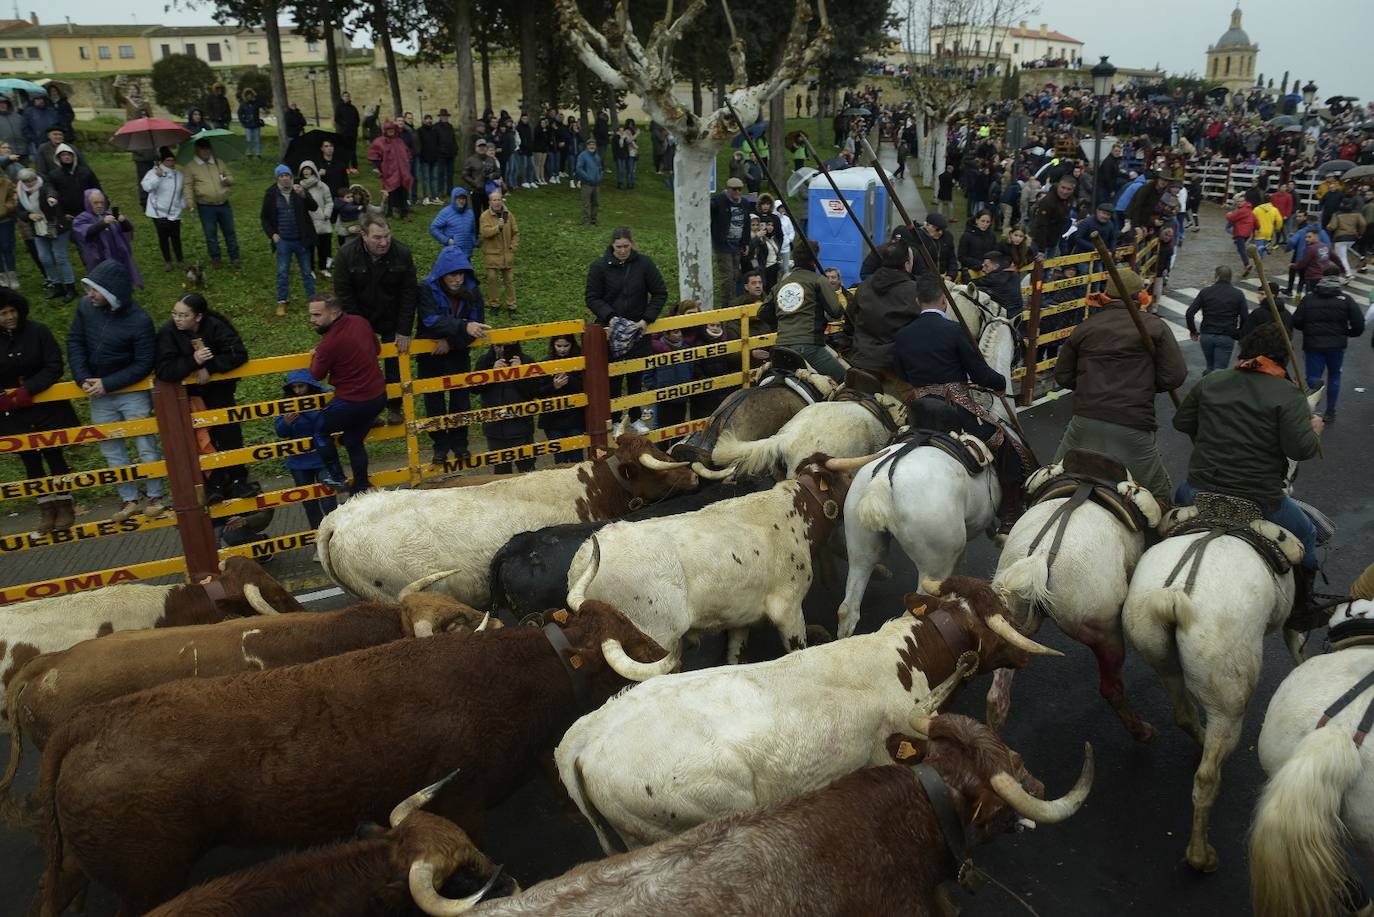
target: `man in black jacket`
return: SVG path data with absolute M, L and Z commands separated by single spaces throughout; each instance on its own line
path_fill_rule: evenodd
M 342 246 L 334 262 L 335 294 L 344 311 L 364 316 L 384 344 L 394 342 L 400 354 L 408 352 L 416 311 L 417 283 L 413 257 L 408 247 L 392 239 L 389 223 L 381 214 L 366 213 L 360 221 L 361 235 Z M 385 422 L 393 426 L 404 422 L 400 398 L 389 400 Z M 388 358 L 383 361 L 387 383 L 399 382 L 399 366 L 396 358 Z
M 450 121 L 450 112 L 445 108 L 441 108 L 438 113 L 438 121 L 433 125 L 436 141 L 437 168 L 438 172 L 436 197 L 442 202 L 447 201 L 453 185 L 455 162 L 458 151 L 458 139 L 453 126 Z
M 260 213 L 261 226 L 269 239 L 276 257 L 277 316 L 285 316 L 289 291 L 289 277 L 291 261 L 294 257 L 299 265 L 307 301 L 315 292 L 315 284 L 311 264 L 311 254 L 315 241 L 315 233 L 310 213 L 319 207 L 313 196 L 306 194 L 300 183 L 294 183 L 290 167 L 280 163 L 274 170 L 275 182 L 265 191 Z
M 1056 254 L 1062 237 L 1070 225 L 1070 210 L 1078 187 L 1071 176 L 1065 176 L 1033 204 L 1030 225 L 1030 234 L 1037 247 L 1049 258 Z
M 50 191 L 57 198 L 64 213 L 75 216 L 85 210 L 85 191 L 91 189 L 101 189 L 101 184 L 91 169 L 79 158 L 74 149 L 64 142 L 56 148 L 57 167 L 44 177 Z
M 921 247 L 932 258 L 940 274 L 953 278 L 958 272 L 958 263 L 954 243 L 948 228 L 948 219 L 941 213 L 928 213 L 921 229 L 911 234 L 913 245 Z M 912 252 L 916 256 L 913 262 L 914 273 L 918 275 L 930 272 L 926 260 L 916 251 Z
M 349 92 L 342 92 L 340 100 L 334 111 L 334 123 L 342 151 L 344 162 L 351 173 L 357 173 L 357 154 L 356 145 L 361 119 L 358 109 L 353 105 Z
M 446 201 L 449 189 L 438 184 L 438 166 L 439 160 L 438 137 L 432 115 L 426 112 L 416 134 L 417 140 L 416 158 L 418 162 L 419 174 L 416 178 L 419 203 L 426 205 L 441 204 Z
M 619 227 L 613 231 L 611 243 L 603 257 L 591 263 L 588 269 L 585 291 L 585 304 L 595 314 L 597 324 L 611 326 L 614 318 L 623 319 L 636 325 L 641 333 L 625 353 L 612 353 L 612 360 L 648 356 L 652 352 L 648 337 L 642 333 L 647 326 L 657 319 L 667 299 L 667 290 L 659 270 L 651 259 L 636 250 L 631 230 L 627 227 Z M 612 376 L 610 381 L 611 397 L 618 397 L 624 384 L 630 395 L 642 392 L 643 372 L 635 372 L 626 375 Z M 630 408 L 631 419 L 637 421 L 641 413 L 639 408 Z
M 1337 265 L 1329 264 L 1314 291 L 1303 298 L 1293 315 L 1293 327 L 1302 331 L 1307 386 L 1311 391 L 1321 384 L 1323 374 L 1327 375 L 1326 408 L 1323 417 L 1325 422 L 1333 422 L 1341 384 L 1342 367 L 1348 338 L 1362 336 L 1365 325 L 1364 316 L 1356 303 L 1342 291 L 1340 282 L 1341 272 Z
M 1203 374 L 1229 368 L 1232 348 L 1238 338 L 1240 326 L 1247 313 L 1247 301 L 1242 291 L 1231 284 L 1232 273 L 1229 267 L 1219 265 L 1215 272 L 1213 284 L 1201 290 L 1187 310 L 1185 320 L 1192 340 L 1200 341 L 1206 366 Z M 1200 310 L 1202 314 L 1201 330 L 1196 326 L 1194 317 Z
M 999 251 L 992 251 L 985 256 L 981 265 L 981 276 L 974 280 L 975 287 L 986 292 L 1006 310 L 1008 318 L 1015 322 L 1019 320 L 1024 307 L 1021 289 L 1021 276 L 1006 253 Z
M 905 240 L 896 238 L 879 249 L 880 267 L 860 284 L 846 314 L 846 325 L 853 343 L 847 357 L 852 366 L 876 374 L 883 380 L 883 391 L 904 401 L 910 396 L 911 387 L 899 373 L 894 354 L 896 336 L 921 314 L 917 299 L 918 286 L 911 276 L 914 256 Z

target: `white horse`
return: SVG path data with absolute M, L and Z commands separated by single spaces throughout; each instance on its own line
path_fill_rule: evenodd
M 1374 864 L 1374 743 L 1354 744 L 1359 721 L 1374 700 L 1374 686 L 1365 688 L 1321 728 L 1317 728 L 1325 710 L 1374 670 L 1374 646 L 1356 646 L 1312 658 L 1288 674 L 1271 699 L 1258 743 L 1259 759 L 1270 779 L 1257 806 L 1250 839 L 1251 889 L 1256 917 L 1289 917 L 1294 914 L 1327 917 L 1347 913 L 1348 905 L 1339 900 L 1348 876 L 1343 841 L 1348 837 L 1366 866 Z M 1359 914 L 1374 913 L 1374 906 L 1366 906 Z
M 938 581 L 952 574 L 970 539 L 981 531 L 991 531 L 1002 494 L 995 470 L 991 465 L 970 476 L 960 462 L 935 447 L 921 447 L 890 463 L 870 462 L 857 471 L 845 502 L 844 517 L 849 568 L 844 600 L 838 611 L 840 637 L 850 636 L 857 625 L 862 599 L 871 575 L 883 557 L 890 537 L 895 537 L 922 577 Z M 1011 384 L 1011 366 L 1015 344 L 1011 324 L 1000 311 L 987 317 L 978 344 L 984 359 Z M 1010 419 L 999 399 L 990 410 L 1005 422 Z M 877 454 L 883 457 L 903 447 L 897 444 Z
M 1122 618 L 1129 641 L 1159 675 L 1171 699 L 1176 723 L 1202 746 L 1202 756 L 1194 777 L 1192 826 L 1186 861 L 1197 870 L 1210 873 L 1218 867 L 1217 855 L 1207 838 L 1210 813 L 1220 787 L 1221 767 L 1239 740 L 1244 714 L 1260 676 L 1264 635 L 1279 627 L 1290 613 L 1295 587 L 1292 571 L 1277 575 L 1253 547 L 1235 536 L 1223 535 L 1206 544 L 1189 589 L 1191 563 L 1186 563 L 1175 578 L 1172 574 L 1190 547 L 1209 535 L 1198 533 L 1168 538 L 1144 553 L 1132 577 Z M 1205 732 L 1193 699 L 1206 711 Z M 1297 541 L 1289 534 L 1290 548 Z
M 992 584 L 1023 633 L 1035 635 L 1046 615 L 1053 619 L 1063 633 L 1090 648 L 1098 661 L 1100 691 L 1135 739 L 1146 742 L 1156 735 L 1154 728 L 1140 718 L 1125 697 L 1122 675 L 1125 647 L 1121 626 L 1121 612 L 1132 574 L 1144 550 L 1145 533 L 1132 531 L 1113 512 L 1090 500 L 1077 507 L 1068 518 L 1051 567 L 1050 553 L 1059 524 L 1058 520 L 1045 529 L 1069 497 L 1039 501 L 1020 518 L 1007 537 Z M 1012 671 L 1006 668 L 995 673 L 987 700 L 987 723 L 999 730 L 1009 711 Z M 1152 528 L 1160 522 L 1160 508 L 1148 490 L 1129 479 L 1119 483 L 1116 491 L 1132 501 Z M 1028 491 L 1063 471 L 1058 463 L 1037 471 L 1028 482 Z

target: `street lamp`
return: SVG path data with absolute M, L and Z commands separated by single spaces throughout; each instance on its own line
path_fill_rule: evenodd
M 306 77 L 311 86 L 314 111 L 314 118 L 317 129 L 320 125 L 320 119 L 316 81 L 317 75 L 315 68 L 311 67 L 306 71 Z
M 1093 174 L 1093 198 L 1092 202 L 1095 212 L 1099 197 L 1099 183 L 1098 179 L 1105 107 L 1112 88 L 1114 75 L 1118 71 L 1108 60 L 1108 56 L 1101 56 L 1100 62 L 1091 69 L 1091 74 L 1094 94 L 1097 99 L 1097 109 L 1095 131 Z
M 1304 104 L 1310 109 L 1314 102 L 1319 88 L 1314 83 L 1309 80 L 1307 84 L 1303 86 L 1301 91 Z
M 425 92 L 422 86 L 417 86 L 416 92 L 419 99 L 419 115 L 421 122 L 423 122 L 424 114 L 424 104 L 423 100 L 425 95 Z

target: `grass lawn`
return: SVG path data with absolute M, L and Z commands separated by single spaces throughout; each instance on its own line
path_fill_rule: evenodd
M 520 310 L 514 318 L 504 312 L 487 320 L 499 326 L 591 316 L 583 303 L 586 267 L 606 250 L 612 229 L 625 224 L 634 230 L 641 252 L 653 258 L 662 271 L 672 304 L 677 296 L 677 271 L 672 195 L 662 176 L 653 174 L 651 148 L 645 136 L 635 191 L 616 191 L 613 169 L 608 169 L 601 189 L 598 227 L 580 224 L 580 193 L 564 183 L 510 193 L 507 204 L 520 223 L 521 243 L 515 269 Z M 238 327 L 252 358 L 307 351 L 317 339 L 307 320 L 299 275 L 293 271 L 287 317 L 275 317 L 275 258 L 257 220 L 263 193 L 271 183 L 275 160 L 230 162 L 235 182 L 231 198 L 243 264 L 241 271 L 225 268 L 211 271 L 198 218 L 191 212 L 183 213 L 182 241 L 188 261 L 201 261 L 207 266 L 207 300 Z M 139 207 L 135 170 L 130 157 L 105 145 L 102 140 L 118 127 L 118 121 L 78 122 L 79 145 L 112 202 L 134 221 L 133 247 L 146 287 L 134 296 L 158 326 L 168 320 L 172 305 L 186 289 L 185 278 L 179 271 L 165 272 L 154 229 Z M 32 318 L 49 324 L 62 344 L 76 304 L 45 299 L 41 277 L 21 244 L 17 257 L 22 290 L 30 299 Z M 411 248 L 420 278 L 428 273 L 440 248 L 427 229 L 440 207 L 414 207 L 409 221 L 393 220 L 393 236 Z M 241 381 L 237 394 L 240 404 L 281 397 L 280 378 L 260 377 Z M 97 448 L 69 448 L 68 459 L 78 469 L 104 466 Z M 276 440 L 270 421 L 244 424 L 245 439 L 251 444 Z M 0 457 L 0 480 L 15 480 L 25 477 L 17 457 Z M 355 178 L 381 199 L 378 177 L 365 168 Z M 728 144 L 719 154 L 718 171 L 723 183 L 732 149 Z M 815 129 L 814 119 L 788 121 L 788 128 Z M 395 450 L 397 442 L 377 445 L 379 458 Z M 83 274 L 74 245 L 70 254 L 79 281 Z M 264 149 L 275 149 L 276 138 L 264 131 Z M 261 471 L 277 473 L 279 463 L 268 462 Z M 317 276 L 319 289 L 329 289 L 330 280 Z M 532 354 L 543 356 L 543 345 L 536 343 Z M 480 251 L 473 255 L 481 278 Z M 88 417 L 84 404 L 77 402 L 78 413 Z

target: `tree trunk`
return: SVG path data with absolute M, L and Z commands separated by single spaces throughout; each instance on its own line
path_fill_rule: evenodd
M 337 26 L 334 18 L 335 14 L 331 5 L 326 11 L 326 17 L 323 26 L 323 37 L 326 47 L 326 69 L 329 80 L 329 87 L 331 114 L 341 104 L 341 93 L 338 50 L 336 46 Z
M 934 178 L 928 148 L 930 146 L 929 135 L 926 127 L 928 118 L 923 113 L 915 118 L 918 138 L 918 154 L 916 158 L 918 181 L 922 186 L 934 188 Z
M 621 123 L 620 109 L 618 103 L 617 92 L 613 87 L 603 84 L 603 88 L 606 95 L 607 101 L 608 117 L 611 133 L 614 134 L 615 130 Z M 608 155 L 612 151 L 606 151 Z
M 458 160 L 460 164 L 472 151 L 474 126 L 477 118 L 473 55 L 472 50 L 472 0 L 456 0 L 454 29 L 458 86 Z
M 531 113 L 533 123 L 537 123 L 537 118 L 541 114 L 537 54 L 538 31 L 537 8 L 534 0 L 520 0 L 518 5 L 519 17 L 519 32 L 518 36 L 522 99 L 520 105 L 521 111 Z
M 288 101 L 282 56 L 280 30 L 277 22 L 278 6 L 274 0 L 270 0 L 263 5 L 264 27 L 268 48 L 273 99 L 277 124 L 279 147 L 284 157 L 287 144 L 285 125 L 285 115 L 288 108 Z
M 932 186 L 944 168 L 948 142 L 948 132 L 947 123 L 943 121 L 937 121 L 933 126 L 933 135 L 927 144 L 931 150 L 930 163 L 931 161 Z
M 495 111 L 493 104 L 490 71 L 490 58 L 489 43 L 484 30 L 479 42 L 480 65 L 483 93 L 484 111 Z
M 579 63 L 575 63 L 576 71 L 577 100 L 579 115 L 579 123 L 582 127 L 583 141 L 594 138 L 594 124 L 589 119 L 591 89 L 589 75 L 587 69 Z M 600 151 L 600 154 L 604 157 L 607 151 Z
M 390 89 L 394 115 L 398 118 L 404 111 L 401 94 L 396 59 L 389 32 L 389 26 L 385 0 L 375 0 L 374 9 L 374 23 L 373 30 L 375 40 L 383 45 L 388 84 Z
M 692 299 L 701 303 L 703 310 L 715 308 L 714 268 L 710 229 L 710 191 L 711 169 L 722 143 L 705 137 L 696 137 L 691 142 L 679 135 L 675 154 L 673 187 L 675 224 L 678 255 L 680 299 Z
M 790 173 L 790 156 L 785 147 L 787 90 L 783 89 L 769 102 L 769 122 L 768 135 L 769 157 L 769 170 L 778 186 L 785 194 L 787 177 Z

